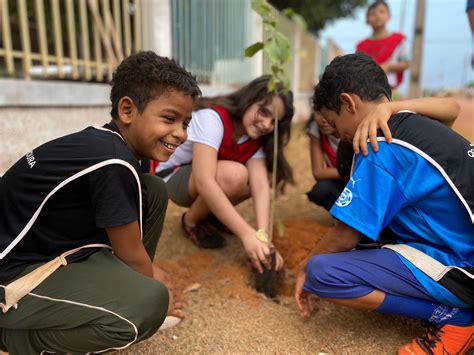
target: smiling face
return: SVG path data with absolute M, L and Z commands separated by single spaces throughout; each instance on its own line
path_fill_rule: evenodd
M 283 117 L 285 113 L 285 109 L 283 101 L 280 96 L 273 96 L 271 100 L 267 103 L 263 101 L 255 103 L 248 107 L 243 116 L 240 129 L 241 133 L 247 134 L 250 138 L 255 139 L 267 134 L 273 132 L 276 117 L 280 121 Z
M 119 114 L 118 125 L 120 130 L 129 148 L 137 159 L 152 159 L 158 161 L 167 161 L 179 145 L 183 143 L 187 138 L 186 131 L 191 119 L 191 115 L 194 102 L 191 96 L 185 94 L 181 91 L 173 90 L 166 90 L 159 97 L 148 102 L 142 113 L 138 112 L 137 108 L 133 102 L 129 97 L 121 97 L 118 107 Z
M 372 28 L 377 29 L 383 29 L 390 19 L 390 16 L 388 8 L 383 4 L 379 4 L 373 8 L 368 11 L 367 16 L 367 24 L 369 24 Z

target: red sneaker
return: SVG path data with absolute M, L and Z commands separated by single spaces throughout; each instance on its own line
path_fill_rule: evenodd
M 462 355 L 466 354 L 469 350 L 474 349 L 474 325 L 464 326 L 449 325 L 439 327 L 432 325 L 428 326 L 426 330 L 426 334 L 420 337 L 415 339 L 410 343 L 403 346 L 398 350 L 398 355 L 422 355 L 426 354 L 435 355 L 441 354 L 445 355 L 450 354 Z

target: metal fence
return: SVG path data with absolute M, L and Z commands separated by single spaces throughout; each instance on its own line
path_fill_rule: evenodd
M 200 82 L 209 83 L 239 84 L 244 83 L 252 79 L 252 60 L 244 57 L 244 49 L 253 42 L 252 37 L 253 24 L 251 22 L 252 11 L 250 5 L 250 0 L 171 0 L 172 8 L 172 54 L 175 59 L 193 73 Z
M 235 85 L 244 84 L 260 74 L 271 72 L 265 55 L 254 58 L 244 58 L 244 48 L 264 38 L 262 19 L 251 10 L 251 0 L 0 0 L 0 77 L 61 79 L 68 80 L 106 82 L 112 79 L 113 70 L 123 58 L 131 53 L 155 45 L 148 41 L 159 26 L 170 29 L 171 56 L 195 75 L 200 83 Z M 272 12 L 277 21 L 278 27 L 292 42 L 294 55 L 292 61 L 285 64 L 285 70 L 294 90 L 306 90 L 314 84 L 313 78 L 317 76 L 315 50 L 318 46 L 315 37 L 298 30 L 297 26 L 273 8 Z M 304 59 L 296 55 L 301 49 L 305 52 Z M 163 12 L 162 8 L 169 8 L 170 14 Z
M 66 79 L 103 82 L 111 80 L 113 69 L 127 55 L 142 48 L 143 38 L 142 28 L 143 8 L 141 0 L 16 0 L 0 0 L 0 75 L 4 76 L 29 78 L 34 77 Z

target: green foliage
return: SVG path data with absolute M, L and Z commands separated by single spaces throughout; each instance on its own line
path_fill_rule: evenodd
M 262 42 L 257 42 L 252 45 L 246 48 L 245 51 L 245 56 L 250 57 L 251 57 L 256 53 L 262 49 L 263 49 L 264 45 Z
M 285 236 L 285 227 L 284 223 L 280 220 L 279 220 L 275 222 L 276 227 L 278 234 L 278 235 L 280 238 L 284 238 Z
M 317 34 L 327 24 L 336 19 L 344 17 L 352 16 L 356 9 L 367 4 L 368 0 L 317 0 L 312 1 L 308 0 L 268 0 L 271 4 L 280 10 L 284 11 L 289 6 L 301 15 L 306 21 L 310 32 Z M 296 23 L 300 20 L 293 18 Z
M 271 10 L 265 0 L 252 0 L 252 9 L 261 16 L 263 20 L 264 30 L 267 34 L 265 42 L 258 42 L 253 44 L 245 49 L 245 56 L 250 57 L 262 49 L 267 55 L 271 63 L 271 72 L 272 78 L 268 84 L 268 88 L 270 92 L 274 91 L 278 83 L 282 83 L 285 90 L 289 90 L 289 81 L 285 76 L 283 68 L 283 64 L 291 60 L 291 44 L 287 37 L 281 32 L 277 30 L 277 24 L 272 15 Z M 290 8 L 286 8 L 281 12 L 292 20 L 305 30 L 306 24 L 303 18 Z

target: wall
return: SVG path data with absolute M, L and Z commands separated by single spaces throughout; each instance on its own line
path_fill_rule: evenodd
M 2 176 L 4 172 L 23 155 L 39 145 L 55 138 L 74 132 L 81 130 L 90 125 L 102 125 L 110 120 L 109 107 L 65 108 L 51 108 L 32 107 L 28 108 L 0 108 L 0 173 Z

